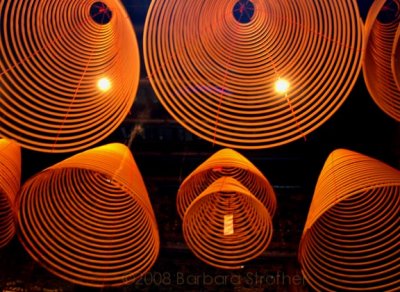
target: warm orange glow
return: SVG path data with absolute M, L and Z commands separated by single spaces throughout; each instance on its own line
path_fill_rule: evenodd
M 225 269 L 238 269 L 242 268 L 244 263 L 259 256 L 267 247 L 271 241 L 273 228 L 272 223 L 272 219 L 268 211 L 262 203 L 246 188 L 239 182 L 233 178 L 229 177 L 223 177 L 218 179 L 209 186 L 192 202 L 186 211 L 183 223 L 183 232 L 186 243 L 196 256 L 205 262 L 215 267 Z M 233 215 L 232 222 L 234 224 L 229 227 L 224 224 L 226 216 Z
M 366 83 L 369 92 L 375 102 L 384 112 L 395 120 L 400 121 L 400 52 L 399 37 L 400 31 L 399 27 L 400 23 L 400 14 L 396 12 L 396 16 L 392 19 L 385 19 L 384 23 L 379 20 L 379 15 L 384 12 L 387 0 L 375 0 L 369 11 L 366 22 L 366 53 L 363 68 L 364 79 Z M 392 1 L 399 9 L 400 5 L 400 0 Z
M 287 93 L 288 89 L 289 89 L 290 85 L 288 81 L 284 79 L 280 79 L 280 77 L 275 83 L 275 91 L 280 94 L 283 94 Z
M 225 236 L 234 234 L 234 214 L 228 214 L 224 215 L 224 234 Z
M 189 131 L 210 142 L 232 148 L 255 149 L 274 147 L 302 138 L 317 128 L 332 116 L 343 103 L 352 90 L 361 70 L 363 46 L 363 25 L 356 0 L 314 1 L 305 0 L 297 1 L 254 1 L 254 14 L 250 22 L 243 24 L 236 20 L 233 11 L 236 1 L 226 0 L 203 0 L 199 10 L 199 1 L 181 1 L 153 0 L 148 11 L 144 33 L 144 59 L 149 80 L 158 98 L 170 114 Z M 290 100 L 277 99 L 277 94 L 274 88 L 277 76 L 284 76 L 290 81 Z M 285 88 L 280 94 L 285 93 L 289 88 Z
M 137 280 L 148 272 L 155 262 L 158 255 L 160 243 L 156 221 L 142 177 L 128 148 L 121 144 L 110 144 L 83 152 L 61 162 L 43 171 L 26 182 L 21 189 L 18 219 L 20 226 L 20 239 L 29 254 L 51 272 L 66 280 L 82 285 L 97 287 L 126 285 Z
M 116 129 L 129 112 L 134 101 L 139 82 L 139 50 L 134 30 L 123 4 L 118 0 L 105 0 L 106 8 L 99 7 L 99 13 L 109 13 L 113 15 L 106 24 L 99 24 L 90 13 L 91 8 L 98 0 L 47 0 L 35 1 L 13 0 L 2 6 L 2 16 L 0 20 L 0 29 L 2 37 L 2 51 L 0 59 L 0 74 L 1 118 L 0 135 L 16 140 L 23 146 L 33 150 L 45 152 L 69 152 L 84 149 L 102 140 Z M 30 21 L 20 21 L 29 17 Z M 101 79 L 106 76 L 109 81 Z
M 398 287 L 398 269 L 400 265 L 400 258 L 398 254 L 398 246 L 400 235 L 400 172 L 379 161 L 351 151 L 341 149 L 333 152 L 327 159 L 319 177 L 300 244 L 299 257 L 303 274 L 310 285 L 317 291 L 355 291 L 362 287 L 361 291 L 395 291 Z
M 109 79 L 105 77 L 100 79 L 99 80 L 97 84 L 97 85 L 99 89 L 100 90 L 104 92 L 106 92 L 110 90 L 111 88 L 111 83 Z
M 237 152 L 229 149 L 224 149 L 216 153 L 203 163 L 187 177 L 181 185 L 177 197 L 177 209 L 183 221 L 183 232 L 186 243 L 196 256 L 205 262 L 216 267 L 226 269 L 241 269 L 245 262 L 258 256 L 266 249 L 270 242 L 273 233 L 272 220 L 276 207 L 276 198 L 272 187 L 268 181 L 253 164 Z M 250 224 L 253 228 L 245 225 Z
M 392 52 L 391 65 L 392 69 L 393 77 L 398 89 L 400 90 L 400 24 L 397 29 L 393 43 Z
M 272 217 L 274 216 L 276 207 L 276 200 L 273 188 L 263 174 L 247 159 L 235 150 L 229 149 L 224 149 L 217 152 L 206 160 L 187 177 L 182 183 L 179 189 L 177 197 L 177 210 L 181 218 L 183 219 L 185 211 L 200 193 L 213 182 L 222 177 L 232 177 L 239 181 L 245 187 L 259 200 L 263 203 L 269 211 Z
M 0 138 L 0 248 L 4 247 L 12 239 L 15 234 L 16 230 L 14 214 L 15 212 L 15 207 L 14 205 L 16 197 L 20 187 L 21 173 L 21 153 L 19 145 L 12 141 Z

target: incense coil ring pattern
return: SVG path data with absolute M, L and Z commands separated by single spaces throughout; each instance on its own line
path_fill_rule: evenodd
M 186 211 L 189 206 L 195 199 L 201 193 L 215 181 L 220 178 L 228 176 L 233 178 L 238 181 L 254 195 L 268 210 L 271 217 L 274 216 L 276 208 L 276 199 L 274 191 L 270 183 L 260 171 L 247 159 L 235 150 L 229 149 L 222 149 L 214 154 L 204 162 L 197 168 L 182 182 L 177 195 L 177 209 L 180 216 L 183 220 Z
M 239 153 L 231 149 L 222 149 L 210 157 L 191 173 L 180 186 L 177 196 L 177 210 L 183 220 L 183 230 L 185 241 L 196 256 L 205 262 L 216 267 L 226 269 L 237 269 L 242 268 L 244 263 L 260 255 L 269 245 L 273 231 L 272 218 L 276 209 L 276 198 L 272 186 L 259 170 L 249 161 Z M 226 234 L 224 227 L 233 229 Z M 230 218 L 226 224 L 225 215 Z
M 0 248 L 1 248 L 8 244 L 15 234 L 16 230 L 15 221 L 15 200 L 20 187 L 21 171 L 21 151 L 19 145 L 12 141 L 7 139 L 0 139 Z
M 393 76 L 395 83 L 396 81 L 397 88 L 400 88 L 400 25 L 399 25 L 396 32 L 393 43 L 392 54 L 392 63 L 391 61 Z
M 351 151 L 341 149 L 333 152 L 328 158 L 322 170 L 318 180 L 300 245 L 299 256 L 303 274 L 308 283 L 316 290 L 321 291 L 393 291 L 399 287 L 400 265 L 400 251 L 397 246 L 400 241 L 400 172 L 379 161 Z
M 369 11 L 366 22 L 366 50 L 365 59 L 363 65 L 363 71 L 364 79 L 370 94 L 374 101 L 382 111 L 397 121 L 400 121 L 400 52 L 399 43 L 400 5 L 400 1 L 396 0 L 389 2 L 395 7 L 390 7 L 386 0 L 378 0 L 374 2 Z M 389 10 L 394 9 L 394 15 L 388 15 Z
M 159 100 L 171 115 L 188 130 L 202 138 L 225 147 L 255 149 L 279 146 L 303 137 L 317 128 L 333 115 L 349 95 L 359 75 L 361 68 L 363 40 L 363 27 L 356 0 L 322 1 L 277 1 L 253 0 L 254 14 L 248 23 L 239 22 L 233 13 L 237 0 L 209 1 L 176 1 L 156 0 L 151 2 L 145 25 L 144 36 L 144 56 L 148 77 Z M 286 95 L 276 93 L 274 89 L 276 81 L 282 78 L 289 81 L 290 87 Z
M 225 269 L 236 269 L 243 268 L 244 263 L 259 256 L 267 247 L 271 241 L 273 230 L 272 219 L 269 213 L 262 203 L 253 196 L 241 183 L 230 177 L 222 177 L 214 182 L 202 193 L 195 199 L 186 211 L 183 223 L 183 232 L 186 243 L 196 256 L 205 262 L 215 267 Z M 228 234 L 224 234 L 224 216 L 233 215 L 231 226 L 232 232 Z
M 67 152 L 81 150 L 102 140 L 116 129 L 129 112 L 134 100 L 139 82 L 139 51 L 134 31 L 123 5 L 117 0 L 100 0 L 103 2 L 76 0 L 62 0 L 58 1 L 46 0 L 31 1 L 15 0 L 4 0 L 0 6 L 1 53 L 0 64 L 0 72 L 1 118 L 0 135 L 17 141 L 24 147 L 41 152 Z M 98 88 L 101 81 L 108 83 L 105 88 Z M 101 15 L 104 21 L 95 20 Z
M 95 287 L 120 286 L 134 282 L 150 270 L 158 255 L 160 243 L 156 221 L 141 175 L 128 148 L 120 144 L 110 144 L 78 154 L 47 169 L 32 178 L 23 185 L 19 202 L 18 218 L 20 226 L 20 240 L 30 255 L 52 273 L 68 281 L 82 285 Z

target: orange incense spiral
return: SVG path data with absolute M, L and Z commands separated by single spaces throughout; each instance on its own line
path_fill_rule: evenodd
M 271 241 L 273 230 L 272 219 L 268 211 L 262 203 L 247 189 L 239 182 L 233 178 L 229 177 L 223 177 L 218 179 L 213 183 L 202 193 L 195 199 L 186 211 L 183 223 L 183 233 L 186 242 L 195 255 L 205 262 L 215 267 L 226 269 L 236 269 L 243 268 L 244 263 L 260 255 L 267 247 Z M 230 219 L 226 219 L 228 215 Z
M 190 174 L 180 186 L 177 197 L 177 209 L 183 221 L 183 230 L 185 241 L 196 256 L 205 262 L 216 267 L 226 269 L 237 269 L 242 268 L 244 263 L 260 255 L 269 245 L 273 231 L 272 218 L 276 209 L 276 199 L 273 188 L 268 181 L 254 165 L 239 153 L 230 149 L 223 149 L 214 154 Z
M 318 291 L 394 291 L 399 287 L 400 269 L 400 251 L 398 244 L 400 240 L 400 172 L 379 161 L 351 151 L 341 149 L 333 152 L 328 158 L 320 174 L 311 205 L 300 245 L 299 256 L 303 274 L 310 285 Z
M 400 25 L 399 25 L 396 32 L 394 39 L 392 51 L 392 60 L 391 62 L 393 75 L 394 81 L 395 81 L 398 88 L 400 89 Z
M 182 183 L 178 191 L 177 200 L 177 209 L 182 219 L 187 209 L 194 199 L 215 181 L 220 178 L 228 176 L 237 180 L 255 196 L 268 210 L 271 217 L 274 216 L 276 208 L 276 199 L 274 191 L 270 183 L 260 171 L 247 159 L 239 153 L 231 149 L 222 149 L 214 154 L 193 171 Z
M 16 140 L 23 146 L 33 150 L 45 152 L 63 152 L 76 151 L 90 146 L 102 140 L 118 127 L 128 113 L 134 100 L 139 80 L 139 55 L 136 37 L 128 15 L 119 0 L 57 0 L 38 0 L 34 1 L 16 0 L 3 0 L 0 5 L 0 29 L 1 33 L 0 62 L 0 78 L 1 114 L 0 135 Z
M 273 147 L 291 142 L 310 133 L 332 116 L 346 99 L 356 82 L 361 68 L 363 37 L 363 25 L 359 15 L 357 0 L 317 1 L 281 1 L 251 0 L 254 12 L 249 22 L 243 23 L 234 15 L 236 4 L 246 4 L 237 0 L 205 1 L 191 0 L 181 1 L 153 0 L 151 4 L 146 19 L 144 35 L 144 58 L 149 79 L 159 100 L 171 115 L 188 130 L 204 139 L 227 147 L 252 149 Z M 277 93 L 274 88 L 279 79 L 287 79 L 289 86 L 287 93 Z
M 0 139 L 0 248 L 4 247 L 14 236 L 16 231 L 14 213 L 14 204 L 16 196 L 20 188 L 21 170 L 21 153 L 19 145 L 12 141 L 5 139 Z
M 23 185 L 20 195 L 18 217 L 20 228 L 20 239 L 26 249 L 32 257 L 51 272 L 64 279 L 81 285 L 97 287 L 126 285 L 135 281 L 149 271 L 157 258 L 160 246 L 157 224 L 143 180 L 128 148 L 121 144 L 110 144 L 80 153 L 49 168 L 36 175 Z
M 396 0 L 392 1 L 380 0 L 376 0 L 371 7 L 367 17 L 366 26 L 366 50 L 365 59 L 363 65 L 363 73 L 366 84 L 370 94 L 375 102 L 380 108 L 384 112 L 395 120 L 400 121 L 400 52 L 399 43 L 400 5 L 400 1 Z

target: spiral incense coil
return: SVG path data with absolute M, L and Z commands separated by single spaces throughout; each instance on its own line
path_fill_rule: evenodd
M 0 138 L 0 248 L 4 247 L 13 237 L 15 233 L 14 205 L 15 199 L 20 187 L 21 171 L 21 153 L 19 145 L 12 141 Z
M 369 92 L 376 104 L 388 115 L 398 121 L 400 121 L 400 102 L 399 71 L 399 40 L 400 6 L 400 0 L 389 1 L 383 0 L 375 0 L 368 14 L 366 24 L 366 50 L 365 59 L 363 65 L 363 74 Z
M 217 268 L 230 269 L 237 269 L 242 268 L 244 263 L 260 255 L 267 247 L 271 240 L 273 227 L 272 226 L 272 219 L 268 211 L 259 200 L 254 197 L 249 190 L 245 188 L 242 184 L 233 178 L 229 177 L 223 177 L 218 179 L 213 183 L 202 193 L 195 199 L 186 211 L 183 223 L 183 233 L 186 242 L 195 255 L 203 261 Z
M 400 88 L 400 25 L 399 25 L 396 32 L 393 44 L 392 53 L 392 63 L 391 61 L 392 66 L 392 70 L 394 79 L 398 88 Z
M 276 199 L 274 191 L 270 183 L 264 176 L 252 163 L 239 153 L 230 149 L 224 149 L 217 152 L 205 161 L 186 178 L 179 188 L 177 198 L 177 209 L 182 219 L 187 209 L 197 196 L 201 193 L 215 181 L 220 178 L 226 176 L 232 177 L 237 180 L 253 194 L 267 209 L 271 217 L 273 217 L 276 209 Z
M 159 100 L 171 115 L 188 130 L 204 139 L 226 147 L 254 149 L 274 147 L 305 137 L 332 116 L 345 100 L 354 86 L 361 69 L 363 41 L 363 27 L 356 0 L 317 1 L 227 0 L 193 0 L 179 1 L 153 0 L 150 5 L 144 29 L 144 58 L 149 80 Z
M 400 172 L 379 161 L 351 151 L 341 149 L 333 152 L 328 158 L 320 174 L 311 205 L 300 245 L 299 260 L 302 266 L 302 271 L 308 283 L 317 291 L 394 291 L 399 288 L 400 270 L 400 251 L 399 247 L 400 237 Z
M 26 249 L 32 257 L 51 272 L 64 279 L 77 284 L 94 287 L 119 286 L 134 282 L 150 270 L 158 255 L 160 243 L 156 221 L 143 180 L 128 148 L 121 144 L 110 144 L 80 153 L 41 172 L 23 185 L 19 202 L 18 218 L 20 226 L 20 239 Z
M 37 0 L 33 1 L 17 0 L 2 0 L 0 6 L 0 29 L 1 33 L 0 60 L 0 108 L 1 114 L 0 135 L 16 140 L 23 146 L 33 150 L 45 152 L 65 152 L 81 150 L 100 141 L 114 131 L 127 115 L 134 100 L 139 81 L 139 57 L 137 41 L 129 17 L 120 1 L 116 0 Z

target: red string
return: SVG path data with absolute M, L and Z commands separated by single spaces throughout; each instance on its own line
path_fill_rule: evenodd
M 300 127 L 295 111 L 287 94 L 285 94 L 286 99 L 291 111 L 293 119 L 295 120 L 296 126 L 299 131 L 303 137 L 304 141 L 307 141 L 306 137 Z
M 219 103 L 216 117 L 214 131 L 213 144 L 213 148 L 215 145 L 216 141 L 217 129 L 219 124 L 219 120 L 222 102 L 225 91 L 227 78 L 228 72 L 228 68 L 230 67 L 231 63 L 232 54 L 230 50 L 229 52 L 230 52 L 228 60 L 226 65 L 225 68 L 224 78 L 222 88 L 220 95 Z M 243 15 L 243 13 L 241 13 L 241 14 L 238 21 L 240 22 L 241 19 Z
M 86 73 L 92 58 L 94 51 L 92 51 L 89 56 L 88 61 L 85 67 L 82 75 L 77 85 L 77 87 L 74 93 L 73 97 L 71 101 L 68 109 L 61 124 L 54 142 L 52 150 L 54 151 L 55 147 L 61 133 L 63 127 L 69 115 L 69 113 L 75 100 L 77 95 L 80 88 L 80 86 Z
M 216 117 L 214 130 L 213 145 L 214 147 L 216 142 L 217 129 L 219 124 L 219 120 L 220 112 L 224 94 L 225 92 L 226 82 L 227 78 L 228 66 L 230 66 L 231 60 L 231 55 L 230 55 L 228 60 L 227 63 L 225 70 L 224 78 L 222 88 L 220 95 L 219 103 Z

